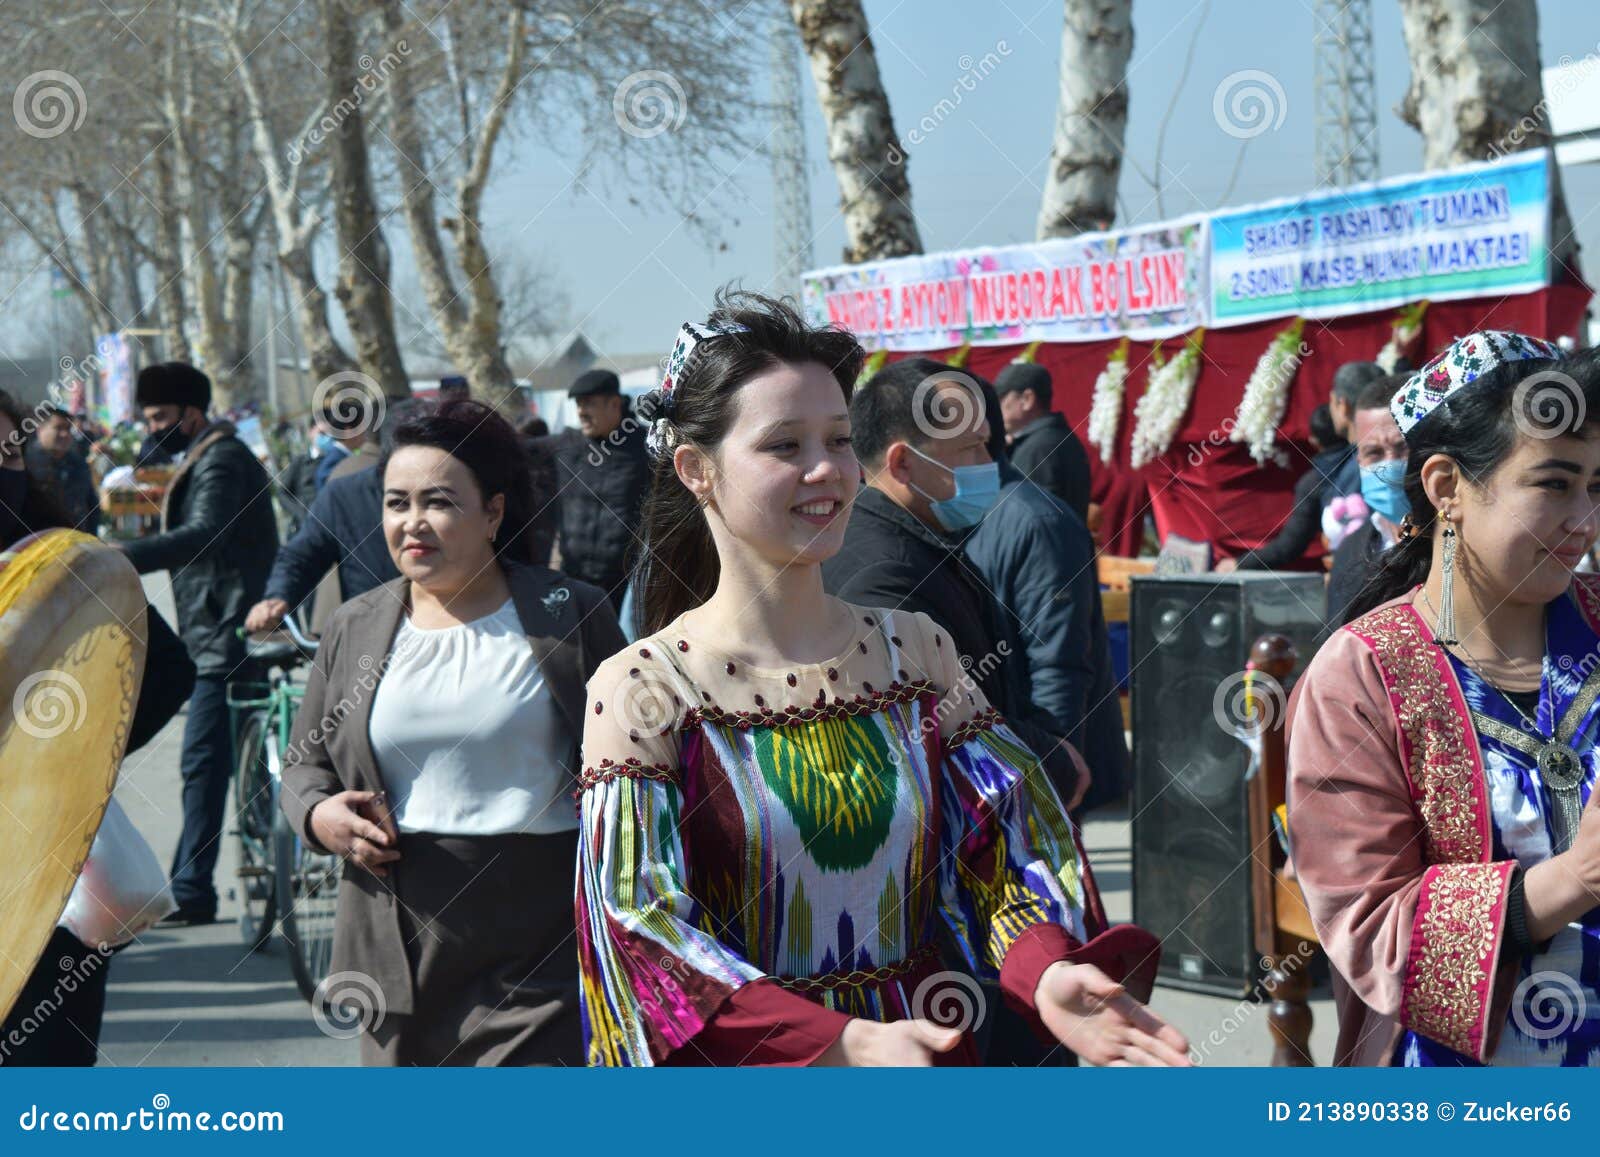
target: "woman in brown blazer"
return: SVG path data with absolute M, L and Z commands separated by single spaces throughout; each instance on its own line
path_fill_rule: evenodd
M 312 844 L 344 857 L 331 972 L 352 974 L 370 996 L 361 1034 L 363 1063 L 393 1065 L 583 1063 L 572 905 L 578 819 L 572 797 L 588 678 L 625 641 L 603 592 L 526 561 L 533 503 L 527 462 L 512 428 L 489 407 L 462 399 L 422 412 L 401 424 L 384 468 L 383 534 L 402 577 L 343 604 L 329 624 L 298 715 L 283 776 L 282 807 L 291 824 Z

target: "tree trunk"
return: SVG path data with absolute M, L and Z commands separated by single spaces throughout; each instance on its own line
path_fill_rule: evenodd
M 1059 96 L 1054 138 L 1037 231 L 1040 240 L 1108 229 L 1114 221 L 1128 107 L 1126 72 L 1133 48 L 1131 0 L 1066 0 L 1059 75 Z
M 251 125 L 251 141 L 254 154 L 263 171 L 277 242 L 277 260 L 294 289 L 293 313 L 314 379 L 320 382 L 333 375 L 357 369 L 355 362 L 332 334 L 329 318 L 327 296 L 318 280 L 311 246 L 321 222 L 316 208 L 305 205 L 299 195 L 300 178 L 304 170 L 310 123 L 320 117 L 326 103 L 317 106 L 294 140 L 285 164 L 282 146 L 267 108 L 269 98 L 260 85 L 253 54 L 245 49 L 237 27 L 228 26 L 225 30 Z
M 367 91 L 357 70 L 357 46 L 353 15 L 343 0 L 322 0 L 327 36 L 329 114 L 338 124 L 332 134 L 332 194 L 340 260 L 336 293 L 356 343 L 356 356 L 362 370 L 391 398 L 408 398 L 412 394 L 394 330 L 389 253 L 375 204 L 361 102 Z
M 1396 113 L 1423 136 L 1425 168 L 1437 169 L 1549 145 L 1551 138 L 1543 91 L 1538 45 L 1538 15 L 1535 0 L 1400 0 L 1403 27 L 1412 73 L 1410 86 Z M 1576 255 L 1577 246 L 1558 168 L 1551 159 L 1551 254 L 1553 262 L 1567 266 Z
M 184 328 L 187 316 L 181 262 L 181 223 L 176 203 L 170 139 L 154 148 L 157 189 L 155 267 L 157 293 L 165 336 L 165 360 L 189 362 L 193 356 Z
M 243 397 L 254 401 L 259 396 L 253 367 L 252 314 L 256 244 L 265 210 L 252 213 L 230 209 L 230 220 L 224 229 L 225 257 L 223 284 L 223 308 L 229 341 L 227 365 L 218 369 L 228 380 L 236 405 Z
M 279 245 L 278 261 L 286 276 L 292 289 L 298 326 L 313 376 L 318 383 L 335 374 L 356 369 L 356 363 L 343 348 L 332 333 L 328 317 L 327 297 L 316 275 L 309 238 L 287 247 Z
M 850 263 L 922 253 L 922 245 L 912 208 L 906 156 L 895 133 L 888 98 L 882 84 L 861 0 L 788 0 L 807 54 L 827 129 L 829 157 L 841 190 L 841 207 L 848 237 L 843 259 Z
M 408 61 L 400 63 L 388 77 L 392 140 L 401 161 L 402 208 L 411 234 L 420 283 L 447 351 L 476 397 L 515 417 L 515 381 L 504 355 L 500 319 L 500 301 L 488 251 L 482 240 L 481 205 L 494 149 L 522 68 L 525 46 L 525 15 L 519 7 L 511 9 L 508 19 L 508 55 L 496 93 L 487 99 L 482 124 L 457 146 L 468 148 L 466 170 L 457 185 L 459 217 L 448 223 L 466 282 L 464 290 L 457 289 L 438 226 L 437 196 Z M 406 32 L 404 5 L 397 0 L 385 0 L 383 11 L 386 37 L 399 43 Z

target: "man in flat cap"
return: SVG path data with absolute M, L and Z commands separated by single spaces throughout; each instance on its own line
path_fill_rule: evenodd
M 1090 470 L 1086 451 L 1063 415 L 1052 410 L 1052 379 L 1047 369 L 1032 362 L 1015 361 L 1002 368 L 995 381 L 1009 442 L 1008 453 L 1011 465 L 1030 480 L 1057 496 L 1087 523 L 1091 489 Z
M 187 363 L 171 362 L 145 367 L 136 378 L 136 399 L 152 443 L 179 461 L 163 502 L 160 533 L 120 544 L 139 574 L 169 570 L 180 635 L 197 670 L 183 737 L 181 764 L 184 825 L 171 871 L 173 892 L 179 906 L 168 923 L 201 924 L 216 919 L 217 895 L 213 879 L 233 758 L 227 695 L 229 680 L 246 678 L 244 643 L 234 635 L 250 607 L 260 598 L 279 543 L 268 474 L 228 421 L 208 419 L 212 384 L 205 374 Z
M 615 372 L 594 368 L 578 376 L 567 393 L 576 402 L 578 425 L 548 439 L 558 468 L 560 569 L 573 577 L 608 590 L 614 607 L 620 608 L 640 535 L 642 507 L 649 484 L 650 468 L 645 446 L 646 424 L 632 413 Z

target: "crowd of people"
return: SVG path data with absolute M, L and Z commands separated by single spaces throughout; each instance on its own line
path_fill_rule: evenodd
M 272 479 L 229 422 L 212 419 L 206 375 L 180 362 L 146 367 L 135 392 L 154 449 L 175 459 L 159 533 L 113 543 L 140 573 L 170 572 L 182 646 L 151 646 L 135 734 L 143 740 L 188 700 L 182 745 L 183 831 L 170 871 L 178 926 L 217 919 L 215 870 L 231 767 L 227 687 L 253 675 L 237 628 L 263 633 L 302 613 L 321 636 L 282 774 L 282 811 L 307 842 L 345 859 L 331 970 L 365 973 L 384 993 L 385 1013 L 361 1034 L 366 1064 L 1188 1064 L 1187 1040 L 1147 1006 L 1161 945 L 1142 928 L 1108 923 L 1074 819 L 1128 793 L 1128 750 L 1096 572 L 1087 455 L 1054 404 L 1050 372 L 1021 360 L 994 381 L 928 358 L 903 358 L 863 379 L 864 351 L 847 332 L 810 326 L 787 303 L 736 292 L 680 331 L 661 387 L 635 406 L 610 371 L 589 370 L 571 384 L 578 425 L 553 435 L 461 394 L 390 405 L 376 431 L 319 412 L 311 453 Z M 1312 429 L 1320 446 L 1276 539 L 1216 569 L 1278 569 L 1330 544 L 1329 639 L 1301 681 L 1292 707 L 1290 817 L 1295 865 L 1339 982 L 1341 1059 L 1365 1063 L 1593 1063 L 1600 1055 L 1600 1007 L 1555 1039 L 1525 1030 L 1527 977 L 1552 971 L 1598 997 L 1589 962 L 1600 948 L 1600 824 L 1586 803 L 1597 765 L 1593 739 L 1600 586 L 1580 573 L 1600 528 L 1600 362 L 1492 330 L 1463 337 L 1417 372 L 1345 365 Z M 68 423 L 50 416 L 23 451 L 19 407 L 0 397 L 0 549 L 47 526 L 86 526 Z M 988 1016 L 950 1029 L 931 1017 L 927 988 L 955 971 L 978 982 Z M 1520 387 L 1540 374 L 1572 384 L 1562 419 Z

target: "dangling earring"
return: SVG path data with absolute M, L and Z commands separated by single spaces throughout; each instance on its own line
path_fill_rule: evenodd
M 1435 643 L 1440 646 L 1460 645 L 1457 636 L 1453 600 L 1453 592 L 1455 573 L 1455 558 L 1457 546 L 1457 534 L 1448 519 L 1448 514 L 1443 514 L 1445 519 L 1443 528 L 1441 586 L 1441 603 L 1435 628 Z

